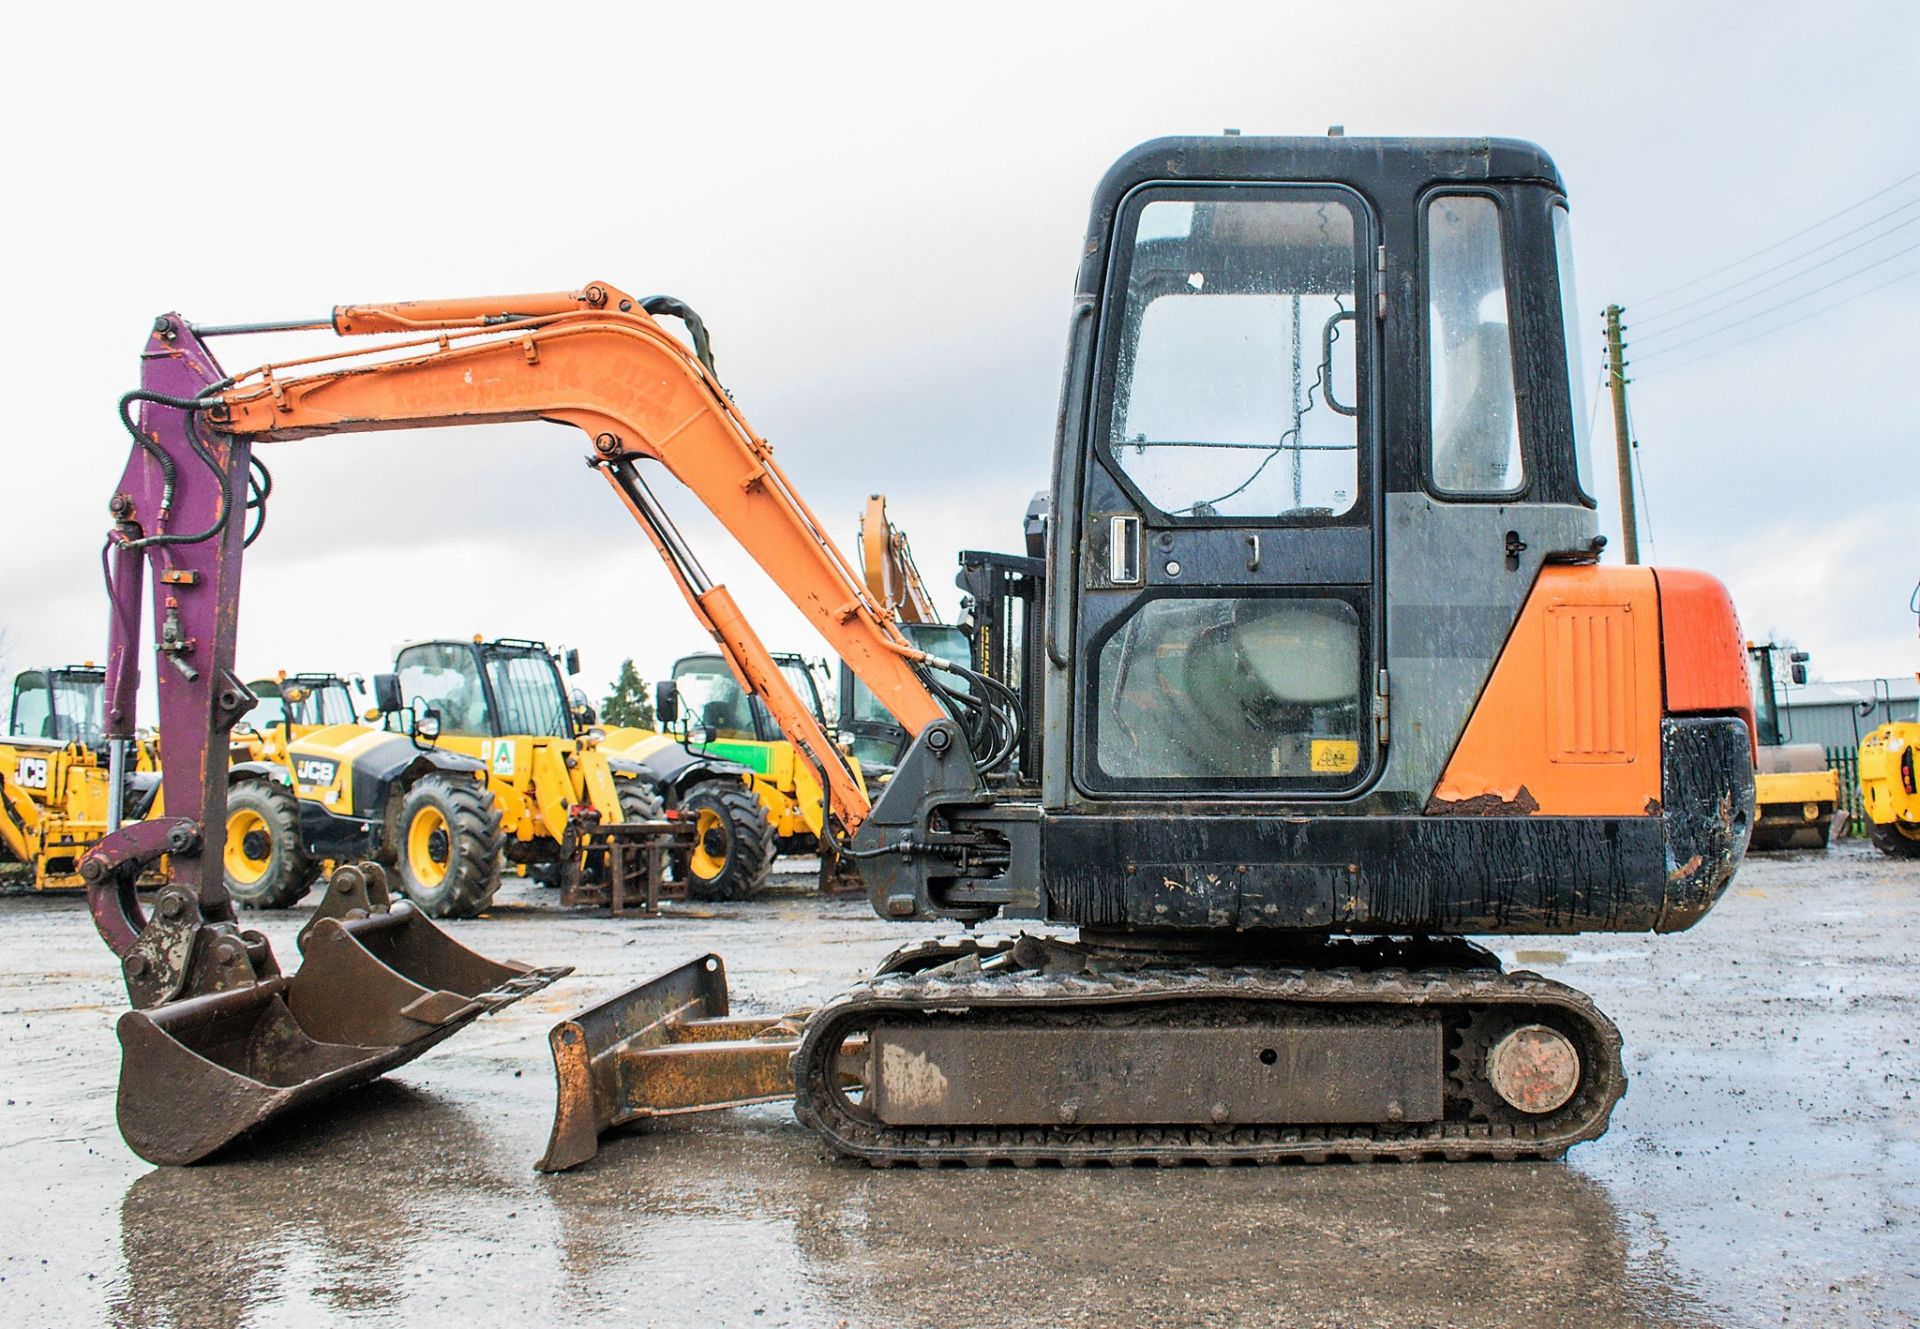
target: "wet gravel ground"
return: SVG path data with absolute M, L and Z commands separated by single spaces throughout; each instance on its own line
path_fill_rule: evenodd
M 918 932 L 874 919 L 859 901 L 814 899 L 794 877 L 775 898 L 646 922 L 566 915 L 539 889 L 510 884 L 490 918 L 451 926 L 463 943 L 497 956 L 578 966 L 574 977 L 479 1025 L 333 1109 L 285 1123 L 233 1158 L 189 1169 L 152 1169 L 125 1150 L 112 1122 L 122 990 L 78 900 L 11 896 L 0 911 L 0 1323 L 230 1326 L 337 1323 L 920 1326 L 1323 1325 L 1330 1326 L 1911 1325 L 1920 1319 L 1920 1013 L 1913 964 L 1920 937 L 1920 868 L 1851 846 L 1751 860 L 1725 901 L 1691 934 L 1500 942 L 1505 958 L 1591 992 L 1624 1030 L 1631 1087 L 1608 1135 L 1555 1164 L 1346 1165 L 1260 1169 L 879 1172 L 828 1161 L 783 1105 L 741 1110 L 608 1139 L 593 1164 L 558 1178 L 534 1173 L 552 1109 L 544 1030 L 559 1017 L 709 949 L 727 957 L 738 1011 L 779 1011 L 819 1001 Z M 263 922 L 289 969 L 301 910 Z

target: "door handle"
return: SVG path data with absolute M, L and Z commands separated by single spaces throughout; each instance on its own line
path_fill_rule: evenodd
M 1248 572 L 1256 572 L 1260 569 L 1261 557 L 1260 536 L 1256 533 L 1244 536 L 1247 546 L 1246 564 Z

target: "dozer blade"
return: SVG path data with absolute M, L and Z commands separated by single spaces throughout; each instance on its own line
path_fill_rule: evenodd
M 117 1026 L 123 1052 L 117 1115 L 123 1135 L 138 1155 L 159 1165 L 197 1162 L 291 1110 L 338 1094 L 410 1061 L 485 1013 L 501 1009 L 572 971 L 568 967 L 536 969 L 514 962 L 494 962 L 464 948 L 406 902 L 390 905 L 378 865 L 363 864 L 336 871 L 320 908 L 300 935 L 305 961 L 293 977 L 255 977 L 231 940 L 214 944 L 232 970 L 248 971 L 228 988 L 125 1013 Z
M 730 1018 L 727 982 L 721 957 L 709 953 L 556 1025 L 549 1035 L 557 1079 L 556 1113 L 548 1149 L 536 1167 L 546 1172 L 564 1171 L 595 1156 L 600 1135 L 616 1126 L 644 1119 L 776 1101 L 793 1095 L 789 1064 L 803 1016 Z

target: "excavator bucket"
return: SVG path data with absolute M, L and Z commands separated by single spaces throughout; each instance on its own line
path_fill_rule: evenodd
M 559 1094 L 548 1150 L 536 1166 L 544 1172 L 564 1171 L 593 1158 L 601 1134 L 617 1126 L 650 1118 L 776 1101 L 794 1093 L 789 1063 L 805 1013 L 774 1017 L 731 1017 L 724 965 L 720 957 L 709 953 L 555 1026 L 549 1035 Z
M 305 961 L 291 978 L 267 972 L 273 963 L 257 933 L 211 941 L 211 961 L 229 971 L 230 987 L 127 1012 L 117 1025 L 123 1052 L 118 1111 L 121 1132 L 134 1151 L 155 1164 L 187 1164 L 205 1158 L 284 1114 L 362 1084 L 417 1057 L 485 1013 L 501 1009 L 571 971 L 489 960 L 459 945 L 406 901 L 390 904 L 381 868 L 368 863 L 338 869 L 330 880 L 326 899 L 299 937 Z

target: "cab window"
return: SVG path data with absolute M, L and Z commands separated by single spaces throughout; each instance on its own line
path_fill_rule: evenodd
M 1363 709 L 1359 612 L 1345 599 L 1251 596 L 1147 599 L 1102 645 L 1098 654 L 1097 765 L 1107 778 L 1124 783 L 1176 779 L 1255 786 L 1280 777 L 1303 787 L 1349 785 L 1361 769 Z
M 417 714 L 435 716 L 443 736 L 491 737 L 493 732 L 484 689 L 471 649 L 456 644 L 430 644 L 406 649 L 397 662 L 402 695 Z
M 1504 275 L 1502 234 L 1498 204 L 1485 194 L 1440 195 L 1429 202 L 1426 213 L 1428 309 L 1427 326 L 1431 477 L 1438 492 L 1465 495 L 1509 495 L 1520 489 L 1524 481 Z
M 486 664 L 487 675 L 499 708 L 499 732 L 504 735 L 521 735 L 572 738 L 573 722 L 564 689 L 552 660 L 543 653 L 489 653 Z
M 37 671 L 24 672 L 16 678 L 9 732 L 13 735 L 34 738 L 54 738 L 51 696 L 45 675 Z
M 725 666 L 715 660 L 712 667 L 698 666 L 677 671 L 676 684 L 685 718 L 690 727 L 706 729 L 714 740 L 759 741 L 749 696 Z
M 1356 369 L 1356 222 L 1352 209 L 1337 197 L 1154 199 L 1140 208 L 1129 258 L 1126 302 L 1113 376 L 1108 453 L 1148 502 L 1171 516 L 1309 519 L 1342 515 L 1354 507 L 1359 483 Z

